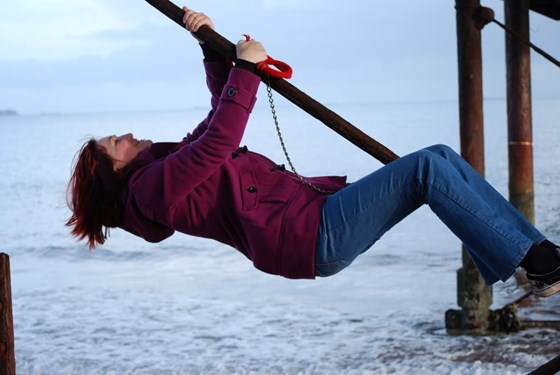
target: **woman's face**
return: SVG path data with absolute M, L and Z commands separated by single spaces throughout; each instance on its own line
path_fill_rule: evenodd
M 119 136 L 110 136 L 102 138 L 96 143 L 105 148 L 107 153 L 113 160 L 113 166 L 116 171 L 124 167 L 137 157 L 140 152 L 151 147 L 153 141 L 149 140 L 136 140 L 131 133 L 130 133 Z

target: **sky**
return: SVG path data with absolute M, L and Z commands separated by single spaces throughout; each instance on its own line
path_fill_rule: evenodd
M 77 113 L 148 110 L 180 110 L 208 104 L 200 49 L 189 33 L 142 0 L 0 0 L 0 109 L 13 109 L 22 114 L 58 113 Z M 343 3 L 317 0 L 194 0 L 176 4 L 204 12 L 213 19 L 217 32 L 235 43 L 245 32 L 264 44 L 270 56 L 289 63 L 295 72 L 291 83 L 322 103 L 349 102 L 391 102 L 457 100 L 457 50 L 454 0 L 432 0 L 400 2 L 385 0 L 347 0 Z M 489 24 L 482 30 L 484 97 L 489 98 L 505 98 L 505 52 L 504 31 L 494 24 Z M 560 69 L 532 52 L 532 92 L 535 99 L 560 98 Z M 532 12 L 530 18 L 532 42 L 560 60 L 560 23 Z M 489 0 L 481 4 L 494 9 L 497 20 L 504 22 L 502 0 Z

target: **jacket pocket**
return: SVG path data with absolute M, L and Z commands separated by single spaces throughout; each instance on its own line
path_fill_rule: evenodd
M 250 171 L 243 171 L 239 174 L 241 191 L 242 205 L 242 210 L 245 211 L 251 210 L 258 207 L 259 198 L 260 190 L 253 172 L 249 170 Z

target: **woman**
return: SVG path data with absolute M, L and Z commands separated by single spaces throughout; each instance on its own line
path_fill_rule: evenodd
M 260 43 L 250 40 L 237 43 L 237 61 L 234 67 L 203 45 L 204 61 L 212 108 L 207 117 L 179 143 L 155 143 L 135 139 L 132 134 L 89 140 L 80 150 L 69 186 L 73 214 L 67 223 L 79 239 L 86 238 L 90 249 L 105 242 L 107 228 L 119 227 L 150 242 L 159 242 L 172 235 L 175 231 L 216 240 L 236 248 L 254 263 L 255 267 L 265 272 L 291 278 L 309 278 L 330 276 L 340 271 L 371 246 L 389 229 L 423 204 L 427 204 L 452 231 L 462 240 L 487 283 L 508 279 L 519 265 L 524 268 L 536 294 L 548 296 L 560 291 L 560 249 L 532 226 L 468 164 L 447 146 L 436 145 L 407 155 L 349 185 L 343 177 L 318 177 L 302 180 L 263 156 L 239 147 L 247 121 L 255 102 L 260 79 L 255 73 L 255 63 L 266 59 L 266 51 Z M 188 30 L 195 33 L 202 24 L 214 28 L 209 17 L 185 8 L 184 23 Z

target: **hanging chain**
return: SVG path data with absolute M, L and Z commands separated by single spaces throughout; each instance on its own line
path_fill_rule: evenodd
M 308 181 L 297 172 L 288 154 L 281 132 L 279 125 L 278 119 L 276 113 L 274 102 L 272 94 L 272 90 L 268 76 L 266 76 L 266 82 L 267 92 L 271 110 L 272 115 L 278 136 L 280 143 L 286 159 L 292 171 L 296 177 L 300 180 L 302 184 L 321 194 L 331 194 L 336 191 L 322 189 L 318 187 L 312 183 Z

